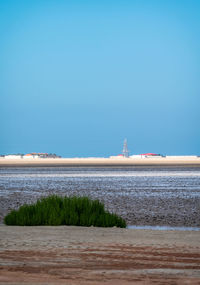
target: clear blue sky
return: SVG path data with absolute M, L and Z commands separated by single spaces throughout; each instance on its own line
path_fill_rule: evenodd
M 174 155 L 200 154 L 200 1 L 184 1 L 124 0 L 120 1 L 34 0 L 30 1 L 0 0 L 0 97 L 1 101 L 0 116 L 0 153 L 54 152 L 66 157 L 81 156 L 104 156 L 120 154 L 124 138 L 128 139 L 128 146 L 132 154 L 152 152 Z

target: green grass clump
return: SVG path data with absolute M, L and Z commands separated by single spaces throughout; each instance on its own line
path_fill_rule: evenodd
M 70 225 L 83 226 L 108 227 L 112 227 L 114 226 L 124 228 L 127 226 L 125 220 L 115 214 L 105 211 L 103 204 L 97 200 L 92 200 L 87 197 L 62 197 L 55 195 L 53 195 L 48 197 L 39 199 L 35 204 L 29 205 L 24 205 L 19 208 L 19 210 L 12 210 L 4 219 L 4 223 L 7 225 L 32 226 L 47 225 Z

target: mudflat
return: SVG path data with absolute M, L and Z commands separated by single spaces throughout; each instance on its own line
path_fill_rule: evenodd
M 38 199 L 54 194 L 62 196 L 87 196 L 93 199 L 97 199 L 104 203 L 106 210 L 117 214 L 126 220 L 128 225 L 174 226 L 177 227 L 200 227 L 200 167 L 141 167 L 139 166 L 133 167 L 46 167 L 10 167 L 0 168 L 0 223 L 3 223 L 3 217 L 13 209 L 19 209 L 21 205 L 35 203 Z
M 143 230 L 112 228 L 79 227 L 65 226 L 54 227 L 50 226 L 26 227 L 10 226 L 0 225 L 0 283 L 3 284 L 118 284 L 200 284 L 200 232 L 196 231 L 169 231 Z

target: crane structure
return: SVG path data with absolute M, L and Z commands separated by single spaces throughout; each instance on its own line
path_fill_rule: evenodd
M 127 145 L 127 139 L 124 140 L 124 141 L 122 154 L 123 154 L 124 157 L 128 158 L 129 157 L 129 153 Z

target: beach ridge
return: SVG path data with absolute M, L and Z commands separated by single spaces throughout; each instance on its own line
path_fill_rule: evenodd
M 165 157 L 161 158 L 147 158 L 143 159 L 129 158 L 121 158 L 117 159 L 109 158 L 57 158 L 53 159 L 49 158 L 44 158 L 22 159 L 10 159 L 0 158 L 0 167 L 4 167 L 8 166 L 12 167 L 21 166 L 54 166 L 52 167 L 61 166 L 106 166 L 152 166 L 196 166 L 196 167 L 200 166 L 200 157 L 186 158 L 168 158 Z

